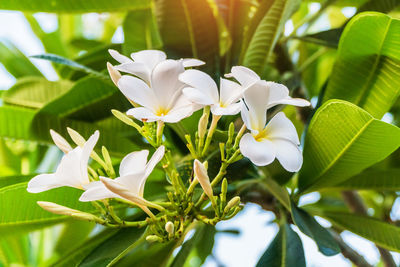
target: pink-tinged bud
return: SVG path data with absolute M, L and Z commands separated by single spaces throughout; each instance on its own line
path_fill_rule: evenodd
M 55 144 L 59 149 L 65 153 L 67 153 L 72 150 L 72 148 L 68 142 L 59 134 L 53 130 L 50 130 L 50 134 Z
M 213 198 L 213 191 L 210 182 L 209 177 L 207 173 L 207 171 L 205 167 L 201 162 L 196 159 L 195 158 L 194 165 L 194 170 L 195 178 L 198 179 L 199 182 L 205 193 L 210 199 L 211 201 Z

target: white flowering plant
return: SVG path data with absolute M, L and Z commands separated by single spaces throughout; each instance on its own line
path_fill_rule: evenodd
M 257 241 L 267 239 L 264 254 L 253 244 L 247 252 L 223 250 L 232 260 L 226 266 L 291 266 L 322 265 L 305 256 L 319 252 L 329 264 L 332 255 L 339 255 L 358 266 L 373 266 L 362 247 L 350 246 L 347 237 L 350 232 L 368 240 L 377 248 L 377 257 L 385 267 L 398 265 L 394 252 L 400 252 L 399 203 L 400 89 L 399 1 L 330 1 L 266 0 L 258 1 L 188 0 L 42 1 L 0 0 L 0 9 L 19 10 L 46 52 L 28 57 L 9 41 L 0 40 L 0 58 L 2 66 L 17 81 L 0 95 L 0 266 L 184 266 L 221 265 L 219 236 L 235 234 L 254 225 L 240 224 L 240 229 L 226 229 L 229 220 L 235 224 L 245 217 L 256 225 L 258 218 L 247 211 L 256 204 L 262 215 L 269 214 L 273 220 L 267 226 L 277 232 L 274 237 L 254 236 Z M 310 249 L 300 233 L 310 237 L 316 245 Z M 35 67 L 37 62 L 47 63 L 51 73 Z M 49 20 L 56 29 L 49 33 Z

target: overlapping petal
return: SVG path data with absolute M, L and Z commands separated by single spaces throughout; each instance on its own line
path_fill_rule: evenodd
M 43 174 L 36 176 L 29 181 L 27 191 L 33 193 L 37 193 L 58 187 L 67 186 L 82 189 L 85 185 L 89 183 L 89 179 L 87 171 L 89 158 L 92 151 L 99 138 L 99 133 L 97 130 L 87 141 L 82 148 L 78 146 L 64 155 L 55 173 L 51 174 Z

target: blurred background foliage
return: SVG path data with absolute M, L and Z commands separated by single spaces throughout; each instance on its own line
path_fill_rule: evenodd
M 144 229 L 105 229 L 86 222 L 72 221 L 66 217 L 51 214 L 37 207 L 36 201 L 44 200 L 87 211 L 95 210 L 88 204 L 77 203 L 79 191 L 69 188 L 61 188 L 35 195 L 26 193 L 26 183 L 35 174 L 54 170 L 62 154 L 51 143 L 49 128 L 67 137 L 66 127 L 70 127 L 87 137 L 98 128 L 101 133 L 99 144 L 108 147 L 117 166 L 125 153 L 149 147 L 133 130 L 113 117 L 110 109 L 125 111 L 131 106 L 107 76 L 106 62 L 115 63 L 106 50 L 115 49 L 126 55 L 144 49 L 162 49 L 172 58 L 195 57 L 208 62 L 202 69 L 217 79 L 236 65 L 244 65 L 253 69 L 264 79 L 286 84 L 291 90 L 291 95 L 310 99 L 312 107 L 298 110 L 293 107 L 277 107 L 273 113 L 283 109 L 295 124 L 304 141 L 304 166 L 298 175 L 288 173 L 276 162 L 257 171 L 247 160 L 242 160 L 229 168 L 230 194 L 240 194 L 243 201 L 257 203 L 267 212 L 273 212 L 280 227 L 279 232 L 260 259 L 257 266 L 305 266 L 302 242 L 290 224 L 296 224 L 301 231 L 315 240 L 321 253 L 329 256 L 340 252 L 356 265 L 367 266 L 360 255 L 344 243 L 339 234 L 345 229 L 378 244 L 383 265 L 395 266 L 389 251 L 400 251 L 400 229 L 392 211 L 400 189 L 400 131 L 397 127 L 400 123 L 400 0 L 390 0 L 115 0 L 82 1 L 78 0 L 6 0 L 0 2 L 0 9 L 22 11 L 33 32 L 43 45 L 46 54 L 25 56 L 10 40 L 0 40 L 0 61 L 4 68 L 16 79 L 16 83 L 0 93 L 0 265 L 55 266 L 200 266 L 212 252 L 216 230 L 213 226 L 197 224 L 193 226 L 194 232 L 176 252 L 177 243 L 151 245 L 140 238 Z M 167 126 L 166 134 L 178 153 L 181 172 L 189 178 L 191 171 L 187 164 L 184 134 L 196 132 L 199 113 L 181 123 Z M 156 171 L 147 183 L 145 197 L 151 200 L 162 198 L 167 183 L 161 171 Z M 50 81 L 32 62 L 50 60 L 58 78 Z M 51 31 L 38 19 L 37 12 L 54 13 L 58 26 Z M 318 190 L 320 196 L 316 202 L 297 208 L 300 195 Z M 223 140 L 228 124 L 238 117 L 221 119 L 218 135 Z M 87 13 L 98 13 L 95 25 L 96 31 L 89 31 Z M 329 232 L 318 224 L 313 216 L 319 216 L 332 222 Z M 143 216 L 137 210 L 120 210 L 125 216 L 138 217 Z M 117 34 L 123 35 L 123 42 L 113 41 Z M 210 172 L 219 168 L 211 165 Z M 299 193 L 289 196 L 288 191 Z M 235 230 L 225 234 L 237 234 Z

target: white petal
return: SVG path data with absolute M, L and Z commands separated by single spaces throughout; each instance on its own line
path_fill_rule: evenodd
M 248 68 L 241 66 L 233 66 L 231 70 L 231 76 L 233 76 L 244 88 L 248 87 L 259 80 L 260 80 L 260 78 L 255 72 Z
M 68 153 L 63 156 L 57 168 L 55 173 L 55 177 L 59 183 L 65 185 L 63 186 L 68 186 L 78 188 L 82 188 L 82 185 L 89 183 L 87 171 L 87 163 L 86 166 L 86 173 L 83 172 L 84 166 L 83 158 L 82 156 L 83 152 L 82 148 L 78 146 Z
M 193 67 L 200 66 L 205 64 L 205 62 L 197 59 L 191 58 L 184 58 L 186 59 L 182 59 L 183 66 L 186 68 L 187 67 Z
M 198 104 L 203 105 L 210 105 L 214 103 L 215 103 L 210 97 L 204 94 L 204 92 L 195 88 L 189 87 L 187 87 L 183 89 L 183 94 L 191 101 Z
M 191 70 L 187 70 L 179 76 L 180 81 L 200 91 L 210 99 L 213 103 L 217 103 L 219 102 L 219 98 L 218 89 L 216 84 L 212 78 L 207 74 L 203 72 L 198 70 L 190 69 Z
M 111 191 L 118 195 L 122 198 L 126 199 L 140 205 L 146 205 L 147 201 L 145 200 L 140 196 L 134 193 L 128 189 L 122 184 L 121 183 L 114 180 L 108 178 L 100 177 L 101 182 Z
M 264 140 L 258 143 L 251 134 L 247 132 L 241 139 L 239 144 L 240 150 L 243 155 L 251 160 L 255 165 L 260 166 L 264 166 L 272 163 L 275 158 L 276 152 L 274 146 L 272 142 L 268 140 Z
M 54 142 L 59 149 L 65 153 L 67 153 L 72 150 L 72 148 L 68 142 L 59 134 L 53 130 L 51 128 L 50 133 L 52 138 Z
M 120 63 L 125 63 L 132 62 L 132 60 L 130 58 L 125 56 L 121 54 L 117 51 L 112 49 L 109 49 L 108 51 L 113 58 Z
M 282 139 L 274 139 L 270 141 L 272 141 L 275 147 L 276 151 L 276 156 L 279 161 L 281 164 L 287 171 L 292 172 L 296 172 L 300 170 L 303 161 L 302 154 L 298 146 L 289 141 Z
M 118 70 L 120 71 L 129 73 L 134 75 L 142 79 L 148 84 L 150 84 L 150 79 L 151 71 L 145 64 L 138 62 L 129 62 L 114 67 Z
M 135 62 L 144 63 L 151 72 L 159 62 L 161 62 L 167 59 L 166 55 L 163 51 L 157 50 L 144 50 L 134 53 L 132 53 L 131 56 Z
M 241 86 L 235 82 L 225 79 L 221 78 L 220 81 L 220 100 L 224 105 L 228 105 L 236 101 L 241 98 L 243 94 L 243 90 Z
M 140 150 L 142 151 L 138 151 L 132 152 L 125 156 L 122 160 L 120 164 L 120 168 L 119 170 L 120 176 L 125 176 L 129 174 L 141 172 L 145 170 L 146 166 L 147 159 L 149 152 L 148 150 Z
M 243 101 L 239 102 L 241 103 L 241 117 L 244 123 L 248 129 L 253 130 L 251 126 L 249 110 L 247 108 L 244 102 Z
M 94 134 L 87 140 L 82 149 L 82 153 L 80 161 L 80 168 L 82 180 L 82 185 L 89 183 L 88 172 L 88 163 L 91 153 L 93 150 L 98 140 L 100 135 L 98 130 L 96 130 Z
M 194 109 L 192 105 L 187 105 L 189 106 L 184 106 L 176 107 L 169 111 L 168 114 L 162 117 L 161 120 L 167 123 L 175 123 L 180 121 L 183 119 L 188 117 L 192 115 L 195 110 Z
M 127 115 L 132 116 L 139 120 L 147 122 L 153 122 L 161 119 L 160 118 L 160 117 L 155 115 L 152 110 L 149 109 L 144 107 L 137 107 L 139 108 L 135 108 L 129 109 L 126 113 Z
M 310 104 L 310 102 L 304 99 L 298 98 L 292 98 L 289 96 L 279 101 L 274 102 L 270 102 L 268 106 L 268 108 L 269 108 L 278 104 L 285 104 L 290 105 L 302 107 L 311 105 Z
M 243 104 L 239 102 L 239 103 L 230 104 L 229 106 L 225 107 L 220 107 L 219 105 L 215 105 L 211 106 L 211 110 L 212 114 L 217 115 L 234 115 L 239 113 L 241 109 L 242 105 Z
M 106 188 L 102 182 L 98 181 L 94 181 L 86 185 L 85 188 L 86 189 L 79 199 L 79 200 L 83 202 L 100 200 L 110 198 L 119 198 L 119 196 L 115 194 Z
M 154 153 L 151 158 L 147 164 L 145 168 L 145 176 L 149 176 L 157 164 L 161 161 L 164 156 L 165 151 L 165 147 L 164 146 L 160 146 Z
M 153 91 L 149 88 L 147 84 L 141 80 L 135 77 L 127 75 L 123 75 L 118 82 L 118 86 L 122 93 L 129 99 L 136 103 L 148 108 L 156 107 L 158 106 L 157 99 Z
M 27 191 L 31 193 L 38 193 L 49 190 L 55 188 L 65 186 L 65 184 L 64 184 L 58 180 L 55 174 L 42 174 L 34 177 L 30 180 L 28 184 Z
M 107 62 L 107 69 L 111 78 L 111 79 L 116 86 L 118 86 L 118 82 L 121 77 L 121 74 L 119 72 L 111 63 Z
M 296 129 L 292 122 L 287 118 L 283 112 L 279 112 L 270 120 L 266 127 L 266 135 L 268 139 L 271 139 L 276 138 L 289 140 L 295 144 L 300 144 L 300 143 Z
M 151 76 L 151 82 L 152 88 L 158 100 L 160 107 L 166 108 L 171 105 L 171 102 L 174 102 L 181 92 L 183 88 L 184 84 L 178 80 L 178 76 L 184 71 L 184 66 L 183 68 L 182 62 L 174 60 L 166 60 L 159 63 L 154 69 Z
M 250 129 L 261 131 L 264 127 L 266 123 L 266 115 L 269 93 L 269 91 L 267 86 L 267 82 L 260 80 L 249 87 L 244 93 L 244 99 L 249 111 L 249 117 L 251 126 Z
M 124 176 L 122 176 L 112 180 L 113 181 L 117 182 L 122 186 L 123 186 L 128 190 L 133 193 L 140 196 L 143 196 L 143 191 L 145 182 L 147 178 L 144 171 L 141 172 L 135 173 L 134 173 Z M 105 178 L 103 177 L 102 177 L 100 178 Z

